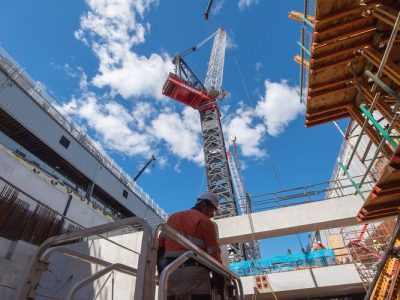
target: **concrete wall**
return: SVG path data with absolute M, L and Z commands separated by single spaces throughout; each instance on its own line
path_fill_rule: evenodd
M 355 267 L 353 264 L 341 265 L 294 271 L 268 274 L 267 278 L 270 286 L 265 292 L 258 295 L 256 299 L 273 299 L 272 290 L 278 299 L 290 299 L 303 297 L 320 296 L 335 296 L 356 293 L 362 293 L 364 289 Z M 254 294 L 255 282 L 255 277 L 251 276 L 242 277 L 242 281 L 246 298 L 250 298 Z
M 106 223 L 113 220 L 107 217 L 99 210 L 95 210 L 79 197 L 72 193 L 68 193 L 67 189 L 59 184 L 52 184 L 51 179 L 45 173 L 34 173 L 31 166 L 16 157 L 0 145 L 0 173 L 3 178 L 30 196 L 49 206 L 54 210 L 62 214 L 67 204 L 70 195 L 72 195 L 72 200 L 66 216 L 84 227 L 90 227 Z M 29 198 L 21 194 L 18 197 L 27 202 L 33 207 L 37 204 Z
M 267 238 L 323 229 L 339 227 L 352 225 L 357 223 L 356 216 L 363 202 L 360 197 L 351 195 L 338 198 L 309 203 L 276 209 L 228 218 L 216 220 L 219 230 L 220 243 L 225 244 L 264 239 Z M 252 230 L 251 222 L 254 225 Z
M 71 288 L 79 281 L 103 268 L 94 264 L 85 263 L 64 255 L 56 254 L 50 260 L 49 271 L 45 272 L 37 292 L 37 299 L 49 299 L 45 297 L 52 297 L 60 299 L 64 299 Z M 22 241 L 12 242 L 0 237 L 0 299 L 4 300 L 13 299 L 24 275 L 29 261 L 37 247 Z M 111 276 L 106 275 L 85 288 L 78 294 L 77 299 L 93 299 L 99 292 L 98 299 L 133 299 L 135 288 L 135 278 L 115 271 Z M 112 263 L 118 262 L 136 268 L 137 266 L 139 255 L 118 246 L 103 239 L 98 239 L 87 242 L 83 242 L 70 247 Z M 140 253 L 142 233 L 130 233 L 122 235 L 109 238 L 139 253 Z

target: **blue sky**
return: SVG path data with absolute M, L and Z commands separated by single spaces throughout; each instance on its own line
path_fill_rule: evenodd
M 195 45 L 220 27 L 224 27 L 228 34 L 229 46 L 226 53 L 223 86 L 231 95 L 220 104 L 226 139 L 236 134 L 243 168 L 242 173 L 247 191 L 251 194 L 267 193 L 283 188 L 310 184 L 329 180 L 342 138 L 332 124 L 306 129 L 304 125 L 304 112 L 296 97 L 299 69 L 292 59 L 298 52 L 297 42 L 301 26 L 287 17 L 289 10 L 302 10 L 302 3 L 298 1 L 217 0 L 208 22 L 201 17 L 208 1 L 148 0 L 26 1 L 14 0 L 3 2 L 0 14 L 0 43 L 18 61 L 22 64 L 33 78 L 41 82 L 55 99 L 100 142 L 102 146 L 132 177 L 153 153 L 157 156 L 156 166 L 139 179 L 140 185 L 169 213 L 190 207 L 198 193 L 205 189 L 205 182 L 198 113 L 161 96 L 161 87 L 171 66 L 171 57 L 176 53 Z M 268 240 L 263 243 L 263 255 L 280 254 L 290 247 L 295 251 L 298 246 L 297 237 L 284 237 L 279 240 Z M 200 78 L 204 78 L 211 47 L 211 42 L 186 58 L 187 62 L 197 71 Z

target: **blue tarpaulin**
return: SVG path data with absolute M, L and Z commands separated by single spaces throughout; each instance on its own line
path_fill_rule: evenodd
M 288 271 L 293 271 L 300 267 L 315 266 L 326 266 L 335 264 L 335 256 L 332 249 L 325 249 L 321 250 L 317 250 L 304 253 L 297 253 L 275 256 L 267 258 L 248 261 L 235 262 L 230 264 L 230 270 L 241 276 L 248 275 L 258 275 L 268 273 Z

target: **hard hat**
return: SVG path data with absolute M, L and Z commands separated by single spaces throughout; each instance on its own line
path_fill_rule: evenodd
M 202 202 L 202 200 L 206 200 L 210 201 L 213 206 L 217 209 L 218 209 L 219 203 L 218 196 L 214 193 L 210 192 L 206 192 L 201 194 L 197 197 L 197 201 L 196 204 L 198 204 Z

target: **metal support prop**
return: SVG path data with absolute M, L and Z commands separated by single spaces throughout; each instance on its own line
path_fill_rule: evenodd
M 374 81 L 374 83 L 378 85 L 386 92 L 391 96 L 395 98 L 398 101 L 400 101 L 400 97 L 387 85 L 377 76 L 373 74 L 369 70 L 365 70 L 365 75 L 366 75 Z
M 397 147 L 397 143 L 392 139 L 390 135 L 376 120 L 371 113 L 364 105 L 360 105 L 360 109 L 363 111 L 366 116 L 373 124 L 378 130 L 381 134 L 383 138 L 389 142 L 393 147 Z
M 299 94 L 300 101 L 306 108 L 306 100 L 304 96 L 305 95 L 301 95 L 301 88 L 300 91 L 297 91 L 298 96 Z
M 302 17 L 301 15 L 301 18 L 304 22 L 306 24 L 312 28 L 313 30 L 314 28 L 314 24 L 303 15 Z
M 361 190 L 359 185 L 355 182 L 349 173 L 347 168 L 344 166 L 342 162 L 339 162 L 339 165 L 348 177 L 352 184 L 355 188 L 357 192 L 361 197 L 364 201 L 366 200 Z
M 385 143 L 385 141 L 383 138 L 382 140 L 375 152 L 374 156 L 370 162 L 368 167 L 363 177 L 360 182 L 360 187 L 362 186 L 367 176 L 379 154 L 382 148 Z M 400 106 L 400 102 L 397 102 L 395 107 L 394 110 L 396 114 L 393 119 L 388 128 L 388 134 L 391 139 L 390 134 L 390 133 L 399 116 L 398 110 Z M 393 140 L 394 146 L 396 149 L 397 145 Z
M 366 127 L 368 123 L 368 121 L 366 118 L 362 126 L 353 150 L 347 162 L 346 167 L 347 168 L 349 168 L 353 158 L 356 153 L 356 149 L 357 149 L 360 143 Z M 372 112 L 380 96 L 380 92 L 377 92 L 374 97 L 373 101 L 370 107 L 370 112 Z
M 304 46 L 304 45 L 301 41 L 297 41 L 297 43 L 300 47 L 300 48 L 306 52 L 310 57 L 311 55 L 310 51 Z
M 304 98 L 303 93 L 304 75 L 304 70 L 303 66 L 304 62 L 304 51 L 301 51 L 301 57 L 300 74 L 300 101 L 304 103 L 306 102 L 302 99 Z M 304 27 L 302 27 L 301 30 L 301 44 L 304 44 Z
M 376 272 L 372 282 L 370 286 L 364 299 L 365 300 L 370 300 L 372 295 L 375 291 L 376 286 L 380 278 L 386 276 L 390 276 L 389 274 L 385 274 L 383 271 L 386 264 L 388 260 L 394 253 L 394 247 L 396 242 L 399 238 L 400 234 L 400 217 L 398 217 L 395 229 L 394 230 L 392 237 L 388 246 L 380 262 L 378 263 Z
M 395 23 L 389 39 L 384 53 L 378 69 L 375 75 L 376 79 L 380 77 L 382 73 L 384 68 L 397 35 L 399 29 L 400 23 L 400 11 L 395 21 Z M 365 120 L 361 130 L 360 135 L 355 146 L 355 148 L 352 153 L 347 163 L 347 167 L 348 169 L 353 158 L 357 148 L 365 129 L 367 122 L 367 120 Z M 370 112 L 372 112 L 376 102 L 377 102 L 380 95 L 379 91 L 375 96 L 372 104 L 370 108 Z M 371 92 L 375 92 L 375 91 L 377 87 L 377 82 L 375 81 L 371 89 Z M 379 94 L 378 96 L 376 95 Z

